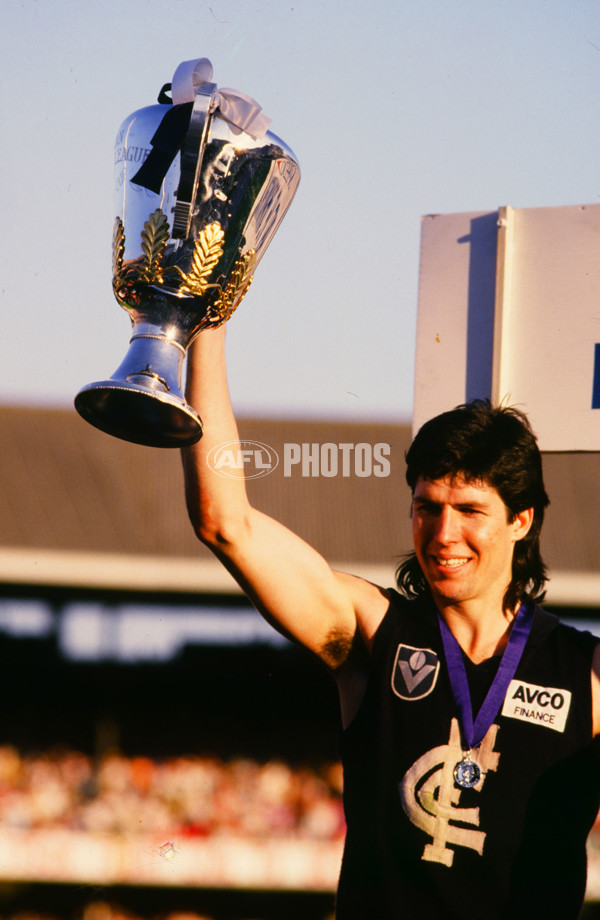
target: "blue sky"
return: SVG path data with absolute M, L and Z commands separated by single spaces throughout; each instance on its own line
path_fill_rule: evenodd
M 418 284 L 420 219 L 423 214 L 596 203 L 600 197 L 600 0 L 246 0 L 104 0 L 4 0 L 2 19 L 2 266 L 2 403 L 69 407 L 79 387 L 114 372 L 128 348 L 129 320 L 113 299 L 111 287 L 112 147 L 120 122 L 135 109 L 151 104 L 180 61 L 206 56 L 213 62 L 215 83 L 241 89 L 260 102 L 277 132 L 300 158 L 302 178 L 296 199 L 257 272 L 251 291 L 228 326 L 230 381 L 234 404 L 241 414 L 406 421 L 411 416 Z

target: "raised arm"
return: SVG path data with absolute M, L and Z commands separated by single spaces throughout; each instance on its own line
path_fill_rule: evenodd
M 281 524 L 251 506 L 248 499 L 242 470 L 237 478 L 224 477 L 213 471 L 207 462 L 208 453 L 216 446 L 238 440 L 237 427 L 228 395 L 225 364 L 225 331 L 223 327 L 202 333 L 189 348 L 186 399 L 200 412 L 204 425 L 204 435 L 197 444 L 182 451 L 188 512 L 198 538 L 216 554 L 265 618 L 284 634 L 297 640 L 335 670 L 346 661 L 356 637 L 358 625 L 367 644 L 388 603 L 380 589 L 352 576 L 334 573 L 319 553 Z

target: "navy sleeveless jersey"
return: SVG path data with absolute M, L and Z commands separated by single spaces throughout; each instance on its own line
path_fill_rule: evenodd
M 586 839 L 600 805 L 600 737 L 592 739 L 591 668 L 595 637 L 563 624 L 538 606 L 527 645 L 499 712 L 474 756 L 483 776 L 473 789 L 460 789 L 453 780 L 454 767 L 462 758 L 461 740 L 436 614 L 430 600 L 407 601 L 394 591 L 390 607 L 375 636 L 369 682 L 360 710 L 341 738 L 347 834 L 337 899 L 337 920 L 532 920 L 573 920 L 579 915 L 586 885 Z M 475 665 L 465 660 L 475 714 L 493 678 L 499 658 Z

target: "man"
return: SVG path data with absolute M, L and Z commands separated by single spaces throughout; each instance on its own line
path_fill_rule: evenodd
M 579 915 L 585 888 L 585 840 L 598 810 L 600 795 L 600 647 L 591 635 L 568 628 L 534 604 L 546 580 L 538 540 L 547 502 L 537 444 L 525 418 L 516 411 L 473 404 L 435 418 L 421 429 L 407 455 L 407 478 L 413 493 L 412 520 L 415 552 L 399 569 L 399 593 L 332 570 L 321 556 L 292 532 L 248 504 L 243 478 L 226 479 L 212 472 L 205 458 L 213 446 L 235 440 L 237 431 L 227 394 L 223 328 L 201 334 L 190 351 L 187 396 L 204 418 L 205 436 L 184 454 L 187 506 L 198 537 L 215 552 L 264 616 L 279 630 L 319 657 L 338 681 L 344 730 L 341 741 L 348 829 L 337 902 L 338 920 L 437 920 L 521 918 L 572 920 Z

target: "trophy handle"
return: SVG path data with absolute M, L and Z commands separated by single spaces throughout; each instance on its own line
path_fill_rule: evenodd
M 181 153 L 181 166 L 180 177 L 173 217 L 173 227 L 171 235 L 173 239 L 186 239 L 189 234 L 192 215 L 192 204 L 195 199 L 211 118 L 218 105 L 218 92 L 216 84 L 205 82 L 197 89 L 185 141 Z

